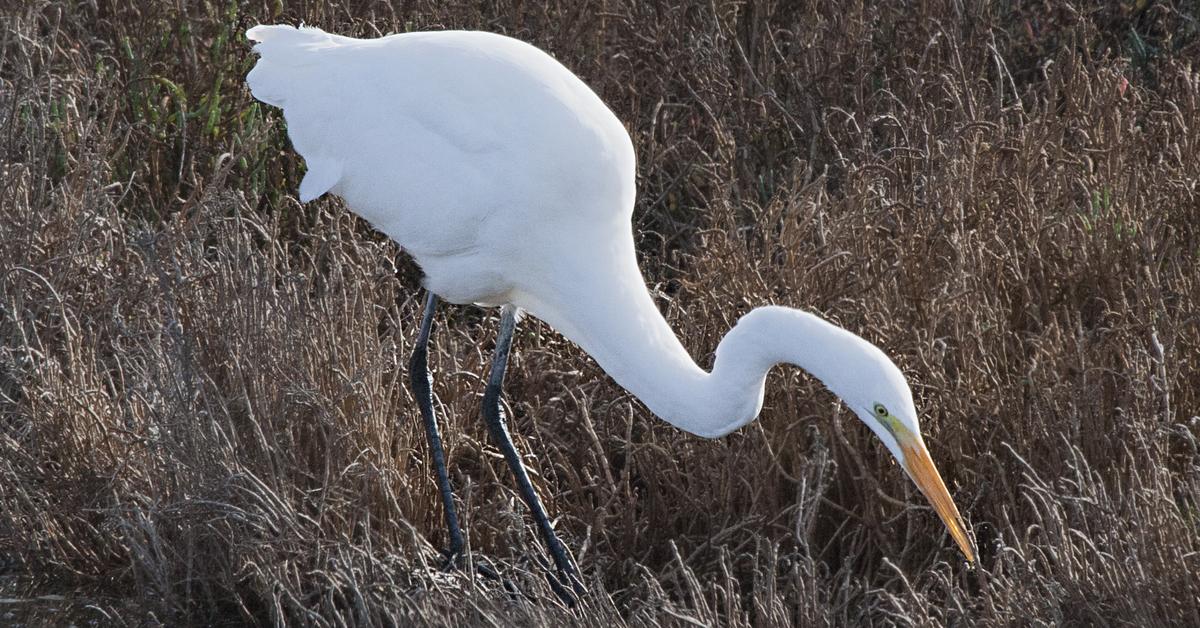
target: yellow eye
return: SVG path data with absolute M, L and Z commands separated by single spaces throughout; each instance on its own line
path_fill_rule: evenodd
M 876 403 L 874 406 L 873 410 L 876 416 L 881 419 L 888 418 L 889 414 L 888 410 L 882 404 Z

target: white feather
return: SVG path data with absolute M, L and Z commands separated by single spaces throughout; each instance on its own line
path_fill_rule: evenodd
M 694 363 L 652 301 L 636 263 L 631 221 L 635 190 L 635 156 L 628 132 L 597 95 L 563 65 L 533 46 L 499 35 L 475 32 L 409 33 L 365 41 L 330 35 L 312 27 L 258 26 L 247 32 L 261 58 L 247 79 L 256 98 L 283 108 L 291 140 L 310 168 L 299 190 L 304 201 L 331 190 L 411 253 L 425 272 L 427 287 L 446 300 L 496 305 L 511 304 L 531 312 L 580 345 L 613 377 L 661 417 L 682 429 L 708 437 L 722 436 L 752 420 L 760 411 L 766 374 L 778 362 L 796 363 L 820 378 L 870 424 L 899 458 L 896 442 L 869 417 L 871 404 L 884 403 L 916 433 L 917 420 L 908 386 L 896 366 L 870 343 L 813 315 L 788 308 L 762 308 L 748 314 L 720 344 L 712 373 Z
M 408 250 L 425 271 L 427 287 L 446 300 L 519 307 L 542 319 L 586 350 L 602 368 L 657 415 L 684 430 L 706 437 L 722 436 L 753 420 L 761 410 L 766 374 L 778 362 L 797 364 L 823 381 L 879 436 L 934 504 L 969 559 L 973 556 L 961 519 L 920 438 L 911 392 L 900 370 L 873 344 L 810 313 L 782 307 L 761 307 L 745 315 L 718 346 L 713 370 L 707 373 L 692 360 L 652 301 L 636 263 L 631 220 L 635 194 L 634 151 L 627 131 L 595 93 L 565 67 L 535 47 L 500 35 L 472 32 L 410 33 L 366 41 L 330 35 L 317 29 L 259 25 L 246 33 L 262 57 L 247 79 L 256 98 L 283 108 L 292 142 L 309 166 L 299 193 L 305 202 L 330 190 Z

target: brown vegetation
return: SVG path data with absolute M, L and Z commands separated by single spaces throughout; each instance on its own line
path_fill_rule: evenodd
M 260 623 L 300 625 L 517 624 L 1049 624 L 1200 625 L 1200 23 L 1188 2 L 963 3 L 621 2 L 311 2 L 283 10 L 277 2 L 88 3 L 34 0 L 0 14 L 0 599 L 0 622 L 94 620 L 107 625 Z M 241 82 L 252 61 L 241 31 L 253 23 L 303 21 L 351 35 L 453 27 L 503 31 L 548 49 L 591 84 L 630 127 L 640 158 L 636 223 L 643 267 L 664 311 L 701 364 L 740 313 L 770 302 L 816 310 L 882 345 L 911 377 L 930 447 L 980 545 L 980 569 L 968 570 L 930 509 L 870 433 L 813 380 L 792 368 L 773 373 L 761 420 L 718 442 L 693 438 L 657 420 L 560 336 L 532 321 L 520 331 L 507 391 L 519 447 L 593 591 L 576 612 L 561 607 L 541 578 L 539 541 L 477 414 L 495 312 L 451 307 L 438 318 L 431 359 L 450 460 L 474 553 L 494 560 L 528 597 L 511 598 L 498 584 L 435 568 L 444 531 L 417 412 L 403 379 L 419 310 L 418 270 L 334 199 L 300 206 L 294 197 L 302 165 L 288 146 L 279 114 L 253 103 Z

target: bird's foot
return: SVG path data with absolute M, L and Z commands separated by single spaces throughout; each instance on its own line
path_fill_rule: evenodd
M 497 569 L 489 562 L 474 556 L 469 557 L 463 549 L 454 550 L 446 549 L 440 551 L 443 556 L 441 567 L 442 571 L 458 571 L 467 566 L 468 560 L 475 573 L 488 580 L 499 582 L 512 597 L 520 596 L 532 601 L 536 598 L 519 590 L 512 580 L 501 575 Z M 545 558 L 538 556 L 537 560 L 551 589 L 560 600 L 570 608 L 577 608 L 579 598 L 586 594 L 587 590 L 574 567 L 569 564 L 564 568 L 553 568 Z
M 587 589 L 574 566 L 570 562 L 560 561 L 556 555 L 557 568 L 552 567 L 545 558 L 539 556 L 537 559 L 541 566 L 548 584 L 559 599 L 570 608 L 575 608 L 578 603 L 578 598 L 586 595 Z
M 464 567 L 464 563 L 469 563 L 475 573 L 488 580 L 501 583 L 504 589 L 513 597 L 521 596 L 532 599 L 529 595 L 522 593 L 510 579 L 502 576 L 493 566 L 490 562 L 474 556 L 468 557 L 463 547 L 440 550 L 443 557 L 441 571 L 459 571 Z
M 461 569 L 467 561 L 468 556 L 463 549 L 461 547 L 440 550 L 443 556 L 443 560 L 441 566 L 441 571 L 456 571 Z M 486 561 L 472 556 L 470 562 L 471 565 L 478 574 L 488 579 L 498 581 L 502 580 L 497 571 Z

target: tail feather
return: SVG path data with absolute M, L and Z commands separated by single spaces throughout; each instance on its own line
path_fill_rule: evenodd
M 335 44 L 335 37 L 316 27 L 305 26 L 295 27 L 288 25 L 257 25 L 247 30 L 245 35 L 248 39 L 257 43 L 254 48 L 256 52 L 265 57 L 272 56 L 279 54 L 283 55 L 308 48 L 327 46 Z
M 246 38 L 257 43 L 253 49 L 261 57 L 247 77 L 247 82 L 255 98 L 279 108 L 285 105 L 296 84 L 304 80 L 304 68 L 312 63 L 312 51 L 337 45 L 333 36 L 315 27 L 295 27 L 287 25 L 258 25 L 246 31 Z
M 329 74 L 328 60 L 323 62 L 319 52 L 337 46 L 346 39 L 312 27 L 279 25 L 257 25 L 246 32 L 247 39 L 256 42 L 254 50 L 260 57 L 246 79 L 254 97 L 263 102 L 284 109 L 288 120 L 288 133 L 296 149 L 305 159 L 308 168 L 300 187 L 300 200 L 306 202 L 318 197 L 335 187 L 342 177 L 342 161 L 331 155 L 327 143 L 323 141 L 325 124 L 320 113 L 331 95 L 324 76 Z

